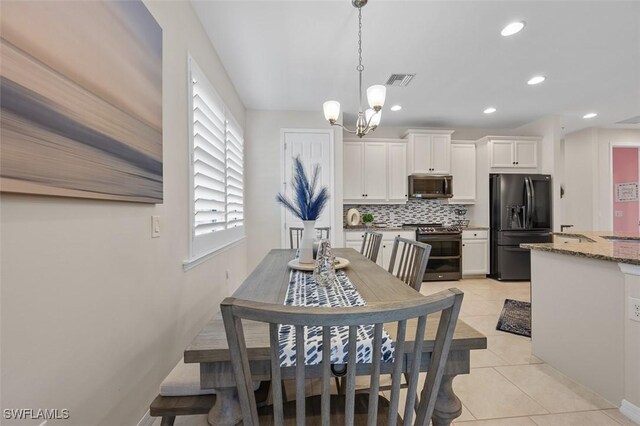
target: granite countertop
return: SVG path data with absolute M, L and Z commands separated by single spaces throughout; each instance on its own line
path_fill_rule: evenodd
M 557 233 L 553 235 L 567 237 L 580 238 L 584 240 L 583 242 L 564 242 L 533 244 L 521 244 L 520 247 L 534 250 L 538 250 L 575 256 L 638 265 L 640 265 L 640 235 L 636 234 L 629 234 L 615 233 L 611 231 L 606 232 L 587 231 L 589 232 Z
M 489 227 L 477 226 L 469 226 L 462 228 L 463 232 L 465 230 L 487 230 L 491 229 Z

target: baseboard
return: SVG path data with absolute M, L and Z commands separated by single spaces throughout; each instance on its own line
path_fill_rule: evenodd
M 620 405 L 619 411 L 625 416 L 634 422 L 640 424 L 640 407 L 633 404 L 626 400 L 622 400 L 621 407 Z
M 145 414 L 138 423 L 137 426 L 152 426 L 156 419 L 156 418 L 150 416 L 150 413 L 148 409 Z

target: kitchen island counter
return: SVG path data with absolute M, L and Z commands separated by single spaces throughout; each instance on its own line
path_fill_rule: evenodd
M 640 424 L 640 322 L 630 319 L 630 298 L 640 299 L 640 235 L 617 234 L 610 232 L 576 232 L 555 234 L 569 242 L 520 245 L 531 250 L 531 321 L 533 354 L 572 379 L 586 386 L 620 408 L 621 412 Z
M 565 237 L 574 238 L 584 240 L 579 242 L 560 242 L 536 244 L 521 244 L 520 247 L 529 249 L 589 258 L 635 265 L 640 265 L 640 235 L 636 234 L 625 234 L 610 232 L 600 232 L 591 231 L 579 233 L 555 233 L 554 235 Z

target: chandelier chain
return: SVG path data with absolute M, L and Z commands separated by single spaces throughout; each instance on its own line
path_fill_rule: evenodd
M 357 67 L 357 71 L 359 72 L 359 112 L 362 112 L 362 74 L 364 67 L 362 64 L 362 15 L 361 11 L 362 11 L 361 7 L 358 7 L 358 17 L 359 21 L 358 38 L 358 47 L 359 63 Z

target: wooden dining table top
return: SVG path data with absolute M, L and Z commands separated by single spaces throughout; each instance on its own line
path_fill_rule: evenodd
M 424 296 L 352 248 L 339 248 L 333 250 L 335 255 L 348 259 L 350 264 L 345 270 L 348 277 L 358 291 L 368 303 L 400 301 Z M 288 287 L 291 270 L 287 264 L 295 255 L 295 250 L 283 249 L 273 249 L 267 255 L 234 293 L 233 297 L 241 299 L 283 304 Z M 221 362 L 230 361 L 227 341 L 222 321 L 219 315 L 214 315 L 186 349 L 184 353 L 185 363 Z M 255 360 L 260 359 L 269 359 L 269 336 L 267 324 L 244 321 L 244 330 L 250 358 Z M 483 349 L 487 347 L 486 337 L 458 318 L 451 348 L 451 351 Z M 428 351 L 435 339 L 438 321 L 428 320 L 424 350 Z M 396 330 L 393 324 L 385 325 L 385 329 L 394 339 Z M 408 324 L 407 336 L 412 327 Z M 423 288 L 430 283 L 424 282 Z

